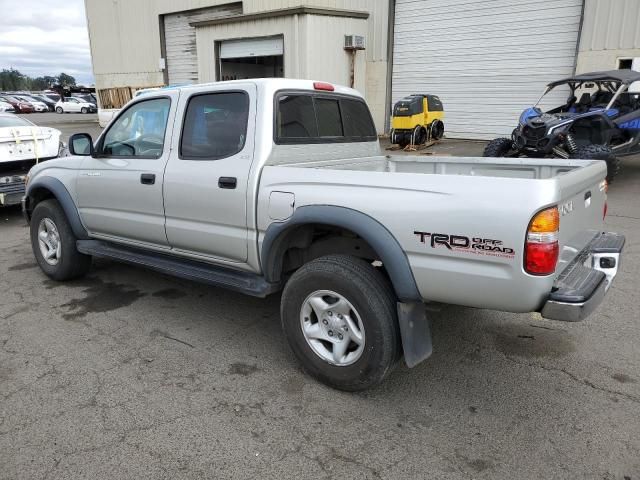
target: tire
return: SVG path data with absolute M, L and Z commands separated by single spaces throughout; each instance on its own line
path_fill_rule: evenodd
M 511 139 L 505 138 L 496 138 L 488 143 L 484 150 L 483 155 L 485 157 L 503 157 L 508 156 L 508 153 L 512 151 L 512 147 L 513 143 Z
M 372 265 L 358 258 L 346 255 L 329 255 L 309 262 L 296 271 L 286 284 L 281 300 L 281 317 L 284 334 L 293 352 L 304 368 L 311 376 L 334 388 L 349 391 L 363 390 L 381 383 L 401 356 L 400 336 L 396 310 L 396 298 L 390 283 Z M 347 342 L 345 353 L 336 363 L 337 350 L 333 346 L 341 344 Z M 325 308 L 318 307 L 322 313 L 320 317 L 310 305 L 313 301 L 321 303 Z M 310 340 L 302 330 L 306 328 L 317 333 Z M 347 302 L 332 303 L 336 298 L 332 295 L 337 295 Z M 352 339 L 361 337 L 359 344 Z M 347 308 L 340 307 L 346 303 Z
M 410 137 L 410 142 L 416 142 L 412 144 L 416 146 L 424 144 L 426 141 L 426 131 L 424 127 L 422 126 L 416 126 L 413 130 Z
M 81 109 L 81 113 L 83 114 L 87 114 L 88 113 L 88 109 L 86 107 L 82 107 Z
M 91 265 L 91 256 L 81 254 L 76 248 L 76 237 L 73 232 L 65 214 L 57 200 L 53 199 L 48 199 L 37 204 L 33 212 L 30 222 L 30 233 L 32 250 L 40 267 L 47 276 L 58 281 L 63 281 L 81 277 L 87 273 Z M 41 225 L 45 225 L 45 230 L 52 233 L 42 249 L 39 235 L 42 231 Z M 54 247 L 59 244 L 55 258 L 47 260 L 43 253 L 43 249 L 51 251 L 50 247 Z
M 610 184 L 618 173 L 619 173 L 621 166 L 620 158 L 617 158 L 611 148 L 605 145 L 592 144 L 579 147 L 575 153 L 571 155 L 571 158 L 576 159 L 589 159 L 604 160 L 607 164 L 607 174 L 606 179 Z
M 431 139 L 434 140 L 439 140 L 443 137 L 444 133 L 444 124 L 442 121 L 438 120 L 434 120 L 432 123 L 430 128 L 431 132 Z
M 55 108 L 56 113 L 60 114 L 64 113 L 64 111 L 62 107 L 56 107 L 56 110 Z

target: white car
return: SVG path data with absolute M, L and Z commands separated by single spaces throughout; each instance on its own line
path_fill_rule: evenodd
M 32 105 L 35 112 L 48 112 L 49 110 L 47 105 L 43 102 L 34 99 L 30 97 L 19 95 L 12 95 L 17 99 Z
M 38 126 L 23 117 L 8 113 L 0 113 L 0 206 L 19 204 L 24 194 L 25 188 L 25 178 L 28 171 L 32 166 L 46 160 L 68 155 L 66 145 L 60 140 L 61 132 L 56 129 Z
M 74 97 L 66 97 L 57 102 L 55 109 L 56 113 L 92 113 L 96 112 L 96 107 L 94 104 L 86 102 Z
M 0 100 L 0 112 L 6 112 L 11 113 L 15 112 L 15 109 L 10 103 L 6 102 Z

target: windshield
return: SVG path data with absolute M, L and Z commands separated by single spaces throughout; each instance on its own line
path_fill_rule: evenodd
M 16 116 L 0 116 L 0 128 L 10 127 L 33 126 L 35 125 L 30 122 L 20 117 Z

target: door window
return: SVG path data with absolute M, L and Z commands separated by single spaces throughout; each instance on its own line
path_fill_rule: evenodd
M 180 144 L 180 158 L 191 160 L 215 160 L 230 157 L 240 152 L 245 146 L 249 109 L 249 96 L 244 92 L 222 92 L 207 94 L 195 95 L 189 99 L 185 116 Z
M 170 103 L 169 98 L 157 98 L 136 103 L 123 112 L 114 122 L 104 136 L 98 153 L 105 156 L 134 157 L 153 159 L 158 158 L 162 155 Z

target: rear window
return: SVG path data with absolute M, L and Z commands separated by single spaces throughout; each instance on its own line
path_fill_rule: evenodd
M 7 116 L 2 115 L 0 118 L 0 128 L 11 127 L 34 126 L 34 124 L 20 117 L 16 116 L 11 116 L 7 115 Z
M 377 139 L 376 130 L 367 106 L 364 101 L 356 98 L 339 95 L 315 94 L 304 92 L 282 93 L 276 97 L 275 142 L 279 144 L 341 143 L 373 141 Z
M 308 95 L 283 95 L 279 98 L 278 109 L 278 137 L 291 139 L 300 138 L 310 138 L 317 137 L 318 133 L 312 97 Z

